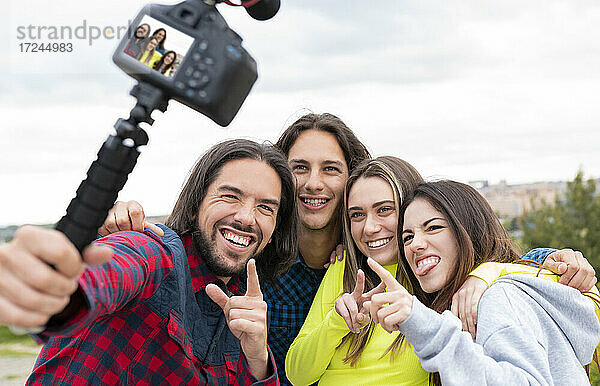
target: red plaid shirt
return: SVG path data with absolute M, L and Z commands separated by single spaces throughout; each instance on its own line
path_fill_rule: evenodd
M 87 269 L 79 280 L 80 288 L 88 303 L 88 308 L 82 308 L 76 317 L 58 330 L 45 331 L 36 338 L 45 344 L 36 362 L 33 372 L 28 380 L 29 384 L 175 384 L 247 385 L 254 384 L 279 385 L 275 363 L 269 350 L 269 379 L 260 382 L 252 375 L 238 341 L 228 329 L 222 310 L 208 298 L 204 290 L 207 284 L 214 282 L 230 294 L 243 294 L 245 289 L 239 278 L 232 278 L 226 286 L 210 272 L 201 257 L 196 254 L 189 234 L 181 239 L 171 230 L 165 227 L 165 236 L 160 238 L 151 233 L 120 232 L 101 239 L 97 242 L 112 246 L 115 251 L 113 259 L 104 265 Z

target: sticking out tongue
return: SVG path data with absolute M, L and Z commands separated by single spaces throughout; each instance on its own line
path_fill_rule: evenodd
M 439 258 L 431 257 L 432 258 L 427 258 L 420 261 L 415 271 L 415 275 L 417 276 L 421 276 L 425 275 L 439 264 L 440 260 Z

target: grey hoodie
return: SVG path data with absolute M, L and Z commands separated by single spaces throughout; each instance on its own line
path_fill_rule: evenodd
M 600 324 L 594 310 L 593 302 L 573 288 L 545 279 L 523 274 L 511 274 L 499 278 L 484 294 L 479 304 L 476 344 L 467 332 L 462 331 L 461 321 L 448 310 L 440 314 L 428 308 L 413 297 L 413 310 L 409 317 L 399 325 L 400 331 L 413 346 L 423 368 L 429 372 L 439 372 L 444 385 L 582 385 L 590 384 L 582 365 L 590 363 L 595 349 L 600 340 Z

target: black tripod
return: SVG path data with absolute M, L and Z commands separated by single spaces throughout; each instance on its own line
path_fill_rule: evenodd
M 168 99 L 161 90 L 147 83 L 140 82 L 129 93 L 137 99 L 136 106 L 131 110 L 129 119 L 118 119 L 115 125 L 116 135 L 110 135 L 104 143 L 98 153 L 98 157 L 89 168 L 86 179 L 82 181 L 67 209 L 66 215 L 56 224 L 55 228 L 65 234 L 80 252 L 97 237 L 97 230 L 104 222 L 109 210 L 114 204 L 119 192 L 125 184 L 129 174 L 135 166 L 140 153 L 138 147 L 148 144 L 148 134 L 138 126 L 142 121 L 152 125 L 154 121 L 151 117 L 151 113 L 155 110 L 166 111 L 168 104 Z

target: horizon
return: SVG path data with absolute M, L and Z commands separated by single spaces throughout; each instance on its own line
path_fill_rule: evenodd
M 572 181 L 572 179 L 568 180 L 552 181 L 532 181 L 512 184 L 510 183 L 503 184 L 506 180 L 501 180 L 495 183 L 491 183 L 487 180 L 458 181 L 461 182 L 466 183 L 476 188 L 476 190 L 482 194 L 482 188 L 474 186 L 473 183 L 484 181 L 488 182 L 487 188 L 498 186 L 505 186 L 506 188 L 517 187 L 526 185 L 547 184 L 560 184 Z M 0 229 L 5 229 L 13 227 L 19 227 L 25 225 L 34 225 L 51 227 L 58 222 L 60 218 L 54 220 L 50 219 L 46 221 L 38 222 L 6 223 L 0 222 Z M 148 208 L 144 205 L 144 212 L 147 213 L 147 217 L 151 222 L 155 222 L 160 219 L 165 219 L 170 214 L 170 209 L 161 213 L 152 211 L 152 208 Z M 584 175 L 584 181 L 591 180 L 589 179 L 595 180 L 597 184 L 600 184 L 600 177 L 588 177 Z M 600 194 L 600 191 L 596 193 Z M 65 214 L 66 212 L 66 206 L 65 208 Z

